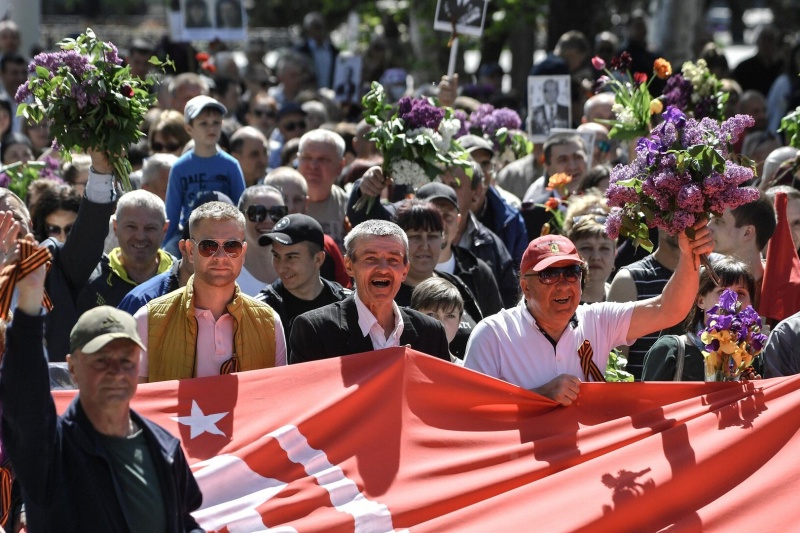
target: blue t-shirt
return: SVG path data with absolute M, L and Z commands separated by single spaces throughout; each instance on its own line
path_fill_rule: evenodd
M 199 157 L 193 150 L 181 156 L 172 167 L 169 176 L 166 198 L 166 208 L 169 224 L 164 242 L 168 241 L 178 230 L 179 226 L 185 226 L 188 222 L 192 206 L 196 198 L 206 192 L 215 191 L 225 193 L 236 205 L 245 188 L 244 178 L 239 164 L 237 160 L 223 151 L 219 151 L 212 157 Z

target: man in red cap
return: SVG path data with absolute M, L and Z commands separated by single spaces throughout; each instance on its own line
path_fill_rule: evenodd
M 580 305 L 581 292 L 588 269 L 571 240 L 559 235 L 548 235 L 531 241 L 522 258 L 520 272 L 520 287 L 525 299 L 519 305 L 488 317 L 475 328 L 467 345 L 464 366 L 528 389 L 568 406 L 578 397 L 581 381 L 604 381 L 604 372 L 610 351 L 616 346 L 630 343 L 638 337 L 676 324 L 686 316 L 696 298 L 699 278 L 699 254 L 712 252 L 713 241 L 705 221 L 697 224 L 695 238 L 690 240 L 685 234 L 678 237 L 681 254 L 677 268 L 662 294 L 650 299 L 635 302 Z

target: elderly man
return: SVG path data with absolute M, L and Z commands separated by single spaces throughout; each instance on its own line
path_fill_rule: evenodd
M 194 266 L 194 274 L 184 287 L 151 301 L 134 314 L 139 334 L 145 346 L 138 375 L 141 383 L 208 376 L 284 365 L 286 361 L 285 339 L 280 318 L 272 309 L 242 293 L 236 283 L 247 248 L 244 215 L 232 205 L 214 201 L 201 205 L 193 211 L 189 221 L 191 238 L 186 243 L 187 256 Z
M 604 381 L 604 373 L 610 351 L 617 345 L 630 343 L 639 336 L 671 326 L 684 319 L 695 299 L 699 284 L 699 254 L 711 252 L 713 241 L 704 221 L 695 226 L 695 238 L 691 240 L 683 233 L 679 238 L 681 256 L 675 272 L 661 294 L 653 298 L 635 302 L 580 305 L 582 287 L 587 268 L 572 242 L 564 236 L 553 235 L 537 238 L 530 243 L 523 257 L 520 270 L 520 286 L 525 298 L 518 306 L 487 318 L 476 327 L 468 343 L 465 360 L 466 367 L 526 388 L 568 406 L 578 398 L 581 381 Z
M 82 312 L 99 305 L 117 306 L 125 295 L 134 287 L 158 274 L 169 271 L 175 258 L 160 248 L 168 224 L 164 202 L 154 194 L 141 190 L 125 193 L 119 200 L 116 213 L 112 218 L 112 227 L 119 243 L 107 256 L 103 257 L 78 298 L 78 309 Z
M 266 175 L 268 160 L 268 141 L 264 134 L 256 128 L 251 126 L 240 127 L 231 137 L 230 144 L 230 154 L 240 163 L 246 187 L 259 183 Z
M 289 342 L 290 364 L 324 359 L 397 346 L 409 345 L 414 349 L 450 362 L 447 339 L 441 323 L 416 311 L 399 308 L 394 299 L 409 270 L 408 253 L 408 241 L 404 231 L 394 223 L 380 220 L 368 220 L 357 226 L 349 233 L 345 241 L 346 251 L 345 263 L 349 274 L 355 279 L 355 294 L 345 299 L 298 316 L 293 323 Z
M 278 313 L 289 332 L 295 318 L 301 314 L 341 300 L 350 295 L 352 291 L 343 288 L 341 284 L 321 278 L 320 271 L 326 257 L 324 246 L 324 234 L 318 222 L 305 214 L 290 214 L 277 222 L 272 232 L 263 235 L 261 239 L 271 244 L 272 262 L 280 279 L 265 287 L 255 298 L 269 305 Z
M 6 350 L 0 374 L 0 400 L 3 406 L 2 420 L 4 448 L 14 466 L 14 472 L 22 490 L 28 530 L 69 532 L 88 531 L 202 531 L 190 513 L 200 507 L 202 496 L 177 439 L 164 429 L 130 409 L 130 401 L 136 392 L 141 342 L 132 316 L 108 306 L 97 307 L 82 315 L 71 331 L 68 369 L 80 392 L 62 416 L 58 416 L 51 396 L 47 362 L 42 350 L 45 319 L 42 307 L 46 267 L 41 266 L 17 282 L 18 299 L 13 321 L 7 332 Z M 15 260 L 19 257 L 18 243 L 8 259 Z
M 141 189 L 153 193 L 165 202 L 169 175 L 171 169 L 178 157 L 170 153 L 155 153 L 146 159 L 142 169 L 142 174 Z
M 348 195 L 336 182 L 340 176 L 345 163 L 344 157 L 345 143 L 342 137 L 334 132 L 326 130 L 312 130 L 301 137 L 298 155 L 299 164 L 298 169 L 306 180 L 308 189 L 308 201 L 306 214 L 316 219 L 322 226 L 326 234 L 330 235 L 337 243 L 343 249 L 344 224 Z

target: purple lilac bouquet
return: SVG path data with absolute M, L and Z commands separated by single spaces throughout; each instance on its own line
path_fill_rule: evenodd
M 106 153 L 123 190 L 131 190 L 129 178 L 131 167 L 124 154 L 127 148 L 145 135 L 138 129 L 155 97 L 148 91 L 156 81 L 151 75 L 144 80 L 131 75 L 129 66 L 123 66 L 116 47 L 112 43 L 99 41 L 90 28 L 75 39 L 65 39 L 58 44 L 62 51 L 37 54 L 29 66 L 30 80 L 18 88 L 15 98 L 19 105 L 17 114 L 36 122 L 48 119 L 54 140 L 54 147 L 58 147 L 63 158 L 70 161 L 70 152 L 92 149 Z M 162 63 L 154 56 L 149 63 L 163 67 L 172 62 Z
M 700 337 L 705 346 L 704 352 L 706 381 L 735 381 L 744 370 L 752 365 L 752 361 L 762 350 L 767 340 L 767 336 L 761 332 L 762 322 L 757 312 L 749 305 L 743 309 L 735 291 L 727 289 L 720 294 L 719 304 L 710 309 L 707 315 L 706 326 Z
M 29 187 L 32 182 L 38 179 L 48 179 L 59 182 L 63 181 L 60 175 L 60 166 L 58 161 L 52 157 L 48 156 L 39 161 L 17 162 L 12 164 L 0 167 L 0 187 L 6 188 L 12 191 L 20 198 L 25 200 L 27 196 Z
M 387 103 L 385 90 L 381 84 L 373 81 L 371 89 L 362 99 L 366 122 L 374 127 L 367 139 L 374 140 L 384 159 L 382 170 L 385 176 L 393 178 L 394 183 L 408 185 L 415 189 L 435 179 L 448 168 L 461 165 L 470 174 L 469 155 L 454 138 L 462 125 L 451 108 L 439 108 L 426 98 L 401 98 L 395 109 Z M 370 207 L 375 197 L 363 196 L 355 207 L 360 210 L 366 201 Z
M 627 165 L 618 165 L 612 170 L 609 187 L 606 192 L 609 206 L 614 207 L 606 222 L 606 233 L 614 240 L 620 235 L 630 237 L 635 244 L 651 251 L 653 246 L 648 237 L 648 228 L 658 227 L 673 235 L 689 230 L 700 219 L 756 200 L 760 196 L 756 188 L 740 186 L 754 178 L 753 169 L 730 161 L 730 145 L 737 141 L 745 129 L 753 124 L 752 116 L 737 115 L 721 123 L 709 118 L 699 120 L 688 118 L 677 108 L 669 107 L 663 114 L 664 122 L 655 127 L 649 137 L 638 140 L 635 159 Z
M 724 112 L 729 93 L 722 91 L 722 83 L 709 70 L 705 61 L 701 58 L 697 63 L 687 62 L 683 64 L 681 72 L 670 77 L 667 81 L 661 97 L 665 105 L 676 107 L 688 115 L 698 120 L 708 117 L 720 121 L 724 120 Z
M 518 113 L 508 108 L 496 108 L 490 104 L 481 104 L 470 114 L 466 129 L 471 133 L 485 138 L 493 143 L 498 160 L 507 163 L 528 155 L 533 149 L 533 144 L 528 139 L 526 134 L 520 130 L 522 123 Z M 455 134 L 457 138 L 462 135 Z

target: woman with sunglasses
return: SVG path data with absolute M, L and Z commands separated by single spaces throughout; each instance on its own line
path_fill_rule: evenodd
M 475 328 L 468 342 L 464 366 L 533 391 L 566 406 L 570 405 L 578 398 L 581 381 L 605 381 L 604 374 L 610 352 L 616 346 L 629 344 L 639 337 L 679 322 L 691 308 L 698 290 L 699 254 L 712 252 L 715 243 L 704 219 L 694 225 L 695 235 L 692 240 L 684 234 L 679 235 L 680 260 L 663 293 L 649 299 L 625 303 L 609 302 L 580 305 L 581 287 L 587 268 L 572 241 L 560 235 L 549 235 L 532 240 L 523 256 L 520 267 L 520 286 L 525 298 L 519 305 L 486 318 Z
M 245 257 L 245 261 L 237 282 L 244 293 L 251 296 L 256 296 L 265 286 L 274 282 L 278 277 L 272 263 L 272 249 L 268 239 L 262 242 L 261 236 L 272 231 L 276 222 L 288 214 L 288 208 L 284 202 L 282 194 L 277 188 L 267 185 L 254 185 L 246 189 L 240 198 L 238 207 L 245 216 L 245 237 L 248 244 L 248 252 Z
M 33 233 L 38 241 L 42 242 L 48 238 L 52 238 L 64 244 L 77 217 L 81 199 L 81 195 L 71 186 L 50 180 L 38 180 L 39 185 L 36 201 L 29 206 L 31 215 Z

